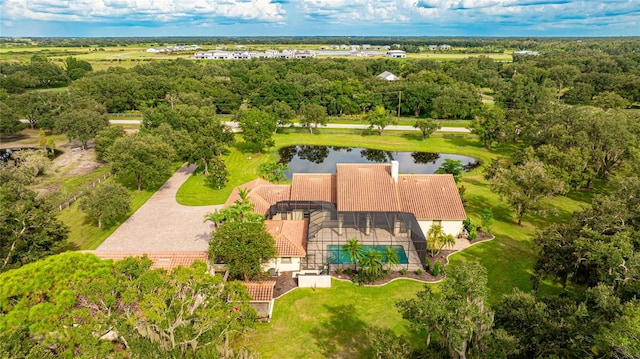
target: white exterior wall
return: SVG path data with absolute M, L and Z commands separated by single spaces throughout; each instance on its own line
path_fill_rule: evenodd
M 462 220 L 448 221 L 442 220 L 441 225 L 443 229 L 446 234 L 450 234 L 456 237 L 462 232 L 463 227 Z M 432 225 L 433 221 L 429 220 L 419 220 L 418 222 L 421 229 L 425 237 L 427 237 L 428 232 Z
M 301 258 L 291 257 L 291 263 L 282 263 L 282 258 L 278 258 L 270 260 L 264 267 L 265 270 L 268 270 L 272 268 L 275 268 L 277 272 L 292 271 L 300 271 L 300 266 Z
M 297 275 L 298 281 L 298 288 L 331 288 L 331 277 L 328 275 Z

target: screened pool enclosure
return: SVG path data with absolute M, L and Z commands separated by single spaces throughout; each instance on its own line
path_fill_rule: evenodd
M 402 260 L 396 267 L 409 270 L 424 269 L 427 254 L 426 239 L 413 213 L 399 212 L 338 212 L 335 203 L 320 201 L 280 201 L 270 207 L 267 215 L 267 219 L 278 220 L 297 220 L 308 219 L 307 254 L 301 263 L 302 269 L 329 271 L 340 267 L 345 268 L 354 265 L 343 259 L 345 255 L 340 253 L 340 248 L 350 239 L 354 238 L 367 248 L 381 249 L 392 245 Z

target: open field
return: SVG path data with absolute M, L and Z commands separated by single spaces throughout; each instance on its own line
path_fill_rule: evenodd
M 166 53 L 146 53 L 147 48 L 157 46 L 157 44 L 139 44 L 134 46 L 108 47 L 88 47 L 84 48 L 76 47 L 0 47 L 0 61 L 16 61 L 21 62 L 28 61 L 32 56 L 37 54 L 46 56 L 60 65 L 66 57 L 72 56 L 78 59 L 88 61 L 93 66 L 94 71 L 105 70 L 111 67 L 118 67 L 131 68 L 142 62 L 164 60 L 174 60 L 180 58 L 193 59 L 193 51 Z M 478 53 L 464 54 L 438 51 L 439 52 L 407 53 L 407 59 L 430 59 L 440 61 L 454 60 L 472 57 L 485 56 L 498 61 L 512 61 L 512 56 L 508 53 Z M 235 46 L 245 46 L 247 51 L 262 51 L 273 49 L 281 51 L 286 49 L 317 50 L 324 46 L 330 46 L 327 44 L 323 45 L 319 44 L 273 44 L 269 45 L 263 44 L 258 45 L 254 44 L 241 45 L 231 44 L 219 44 L 230 51 L 237 50 Z M 336 54 L 320 57 L 343 57 L 353 59 L 359 59 L 359 57 L 340 55 Z M 203 50 L 215 49 L 216 45 L 203 46 Z
M 511 61 L 513 58 L 510 53 L 473 53 L 467 54 L 459 53 L 437 52 L 423 52 L 421 53 L 408 53 L 407 58 L 429 59 L 436 60 L 456 60 L 463 59 L 471 57 L 479 57 L 481 56 L 488 57 L 496 61 Z

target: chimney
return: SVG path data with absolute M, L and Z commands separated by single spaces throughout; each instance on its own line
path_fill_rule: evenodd
M 397 161 L 391 161 L 391 176 L 395 184 L 396 183 L 398 182 L 399 166 L 399 162 Z

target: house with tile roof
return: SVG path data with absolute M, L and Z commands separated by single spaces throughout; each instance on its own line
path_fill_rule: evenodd
M 247 281 L 241 283 L 246 287 L 251 299 L 248 303 L 257 311 L 257 319 L 261 321 L 267 321 L 271 320 L 274 303 L 273 295 L 276 282 L 274 281 Z
M 275 241 L 275 246 L 277 251 L 276 258 L 270 261 L 266 266 L 267 270 L 272 269 L 276 272 L 287 271 L 301 271 L 301 260 L 306 257 L 306 243 L 308 227 L 308 220 L 266 220 L 267 231 L 271 234 Z
M 394 247 L 401 259 L 401 265 L 410 270 L 424 268 L 427 258 L 426 234 L 433 224 L 440 224 L 446 233 L 457 236 L 461 233 L 466 214 L 452 174 L 399 174 L 399 162 L 393 161 L 389 164 L 337 164 L 335 173 L 294 174 L 290 185 L 275 185 L 263 180 L 255 180 L 239 187 L 251 189 L 248 200 L 254 205 L 254 212 L 265 215 L 270 227 L 278 246 L 279 258 L 299 258 L 299 269 L 304 270 L 326 270 L 349 263 L 340 249 L 349 239 L 356 238 L 367 248 L 382 250 L 389 246 Z M 296 239 L 294 247 L 284 237 L 283 231 L 288 222 L 306 221 L 306 240 Z M 294 253 L 300 257 L 280 257 L 280 249 L 285 246 Z M 229 198 L 226 205 L 232 204 L 239 197 L 237 188 Z M 301 234 L 298 226 L 294 233 Z M 285 267 L 274 266 L 278 271 Z
M 191 266 L 196 261 L 201 261 L 208 264 L 208 251 L 184 251 L 178 252 L 174 251 L 170 252 L 134 252 L 128 251 L 108 252 L 88 250 L 90 251 L 82 251 L 86 253 L 91 253 L 104 260 L 109 259 L 116 261 L 131 257 L 148 257 L 153 263 L 150 268 L 153 269 L 164 269 L 170 271 L 180 266 L 187 267 Z

